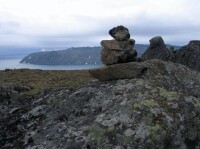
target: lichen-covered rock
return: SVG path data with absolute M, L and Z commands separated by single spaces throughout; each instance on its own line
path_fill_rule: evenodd
M 140 148 L 147 148 L 151 149 L 158 148 L 200 148 L 200 117 L 200 73 L 192 70 L 182 65 L 170 62 L 166 62 L 159 60 L 149 60 L 140 64 L 148 68 L 140 78 L 128 79 L 124 79 L 100 82 L 95 80 L 84 85 L 77 89 L 61 88 L 46 91 L 37 96 L 38 101 L 33 104 L 17 106 L 22 109 L 14 113 L 2 113 L 5 115 L 0 118 L 0 148 L 84 148 L 110 148 L 125 148 L 129 149 Z M 45 109 L 45 114 L 40 114 L 27 120 L 20 117 L 32 111 L 39 111 L 36 109 Z M 12 104 L 7 108 L 15 108 Z M 29 99 L 27 102 L 31 102 Z
M 132 62 L 136 61 L 137 54 L 136 50 L 125 50 L 121 51 L 117 50 L 112 50 L 104 48 L 103 47 L 101 54 L 101 59 L 103 63 L 103 64 L 107 65 L 111 65 L 121 63 L 125 63 Z
M 115 27 L 110 30 L 109 29 L 109 33 L 115 40 L 120 41 L 125 41 L 129 40 L 130 36 L 129 30 L 125 27 L 123 26 L 118 26 L 116 27 Z

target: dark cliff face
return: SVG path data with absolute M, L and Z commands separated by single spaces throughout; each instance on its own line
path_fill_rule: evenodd
M 142 63 L 147 69 L 146 73 L 137 78 L 131 79 L 125 79 L 101 82 L 95 80 L 83 85 L 79 89 L 65 88 L 60 88 L 53 90 L 46 90 L 36 97 L 24 96 L 17 97 L 18 92 L 12 92 L 12 96 L 9 96 L 11 103 L 2 102 L 8 99 L 4 96 L 1 96 L 1 107 L 0 128 L 0 148 L 69 148 L 74 149 L 85 148 L 89 149 L 98 148 L 153 148 L 198 148 L 200 144 L 199 131 L 200 119 L 199 120 L 200 111 L 200 74 L 182 65 L 169 62 L 165 62 L 158 60 L 151 60 Z

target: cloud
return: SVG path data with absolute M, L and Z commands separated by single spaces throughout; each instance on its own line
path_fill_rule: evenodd
M 185 44 L 192 39 L 199 39 L 199 33 L 200 19 L 198 19 L 200 10 L 200 0 L 167 0 L 125 0 L 78 0 L 28 0 L 0 0 L 0 45 L 34 45 L 43 46 L 47 45 L 54 46 L 87 46 L 99 45 L 100 40 L 105 39 L 112 39 L 108 34 L 108 30 L 117 25 L 123 25 L 129 28 L 132 38 L 136 39 L 137 43 L 148 43 L 149 39 L 157 35 L 163 36 L 167 43 L 180 44 L 178 45 Z

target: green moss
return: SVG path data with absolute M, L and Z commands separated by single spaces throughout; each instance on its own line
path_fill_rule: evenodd
M 32 88 L 32 90 L 27 92 L 22 93 L 32 95 L 36 94 L 42 90 L 52 88 L 67 87 L 72 88 L 70 87 L 75 88 L 80 87 L 80 85 L 89 81 L 93 80 L 88 71 L 89 70 L 82 70 L 66 71 L 58 70 L 60 71 L 55 70 L 49 71 L 51 70 L 35 70 L 24 69 L 20 69 L 16 70 L 12 70 L 7 72 L 3 71 L 0 71 L 0 84 L 5 85 L 11 86 L 24 85 Z

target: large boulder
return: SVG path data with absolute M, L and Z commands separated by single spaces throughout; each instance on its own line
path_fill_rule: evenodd
M 101 45 L 105 48 L 113 50 L 117 50 L 122 51 L 132 50 L 132 48 L 133 48 L 135 44 L 135 40 L 134 39 L 130 39 L 127 41 L 123 41 L 109 40 L 103 40 L 101 41 Z
M 101 54 L 101 59 L 103 63 L 104 64 L 106 65 L 110 65 L 120 63 L 124 63 L 136 61 L 137 54 L 136 50 L 127 50 L 121 51 L 113 50 L 105 48 L 103 48 Z
M 130 79 L 139 77 L 144 74 L 147 68 L 146 66 L 142 65 L 142 63 L 132 62 L 131 63 L 127 63 L 121 64 L 112 65 L 100 68 L 93 69 L 89 70 L 90 74 L 95 78 L 102 81 L 110 80 L 123 79 Z
M 175 58 L 173 62 L 179 63 L 187 66 L 190 68 L 191 68 L 197 71 L 200 71 L 200 40 L 192 40 L 194 41 L 190 41 L 188 45 L 181 47 L 179 50 L 175 51 Z
M 151 39 L 150 40 L 150 45 L 148 49 L 146 50 L 142 56 L 143 61 L 144 60 L 157 59 L 165 60 L 166 61 L 173 58 L 171 50 L 168 49 L 165 44 L 162 38 L 163 37 L 158 36 L 156 37 L 155 37 Z
M 109 33 L 115 40 L 120 41 L 125 41 L 129 39 L 130 38 L 130 34 L 128 29 L 126 27 L 122 26 L 119 26 L 115 27 L 110 30 L 109 29 Z

